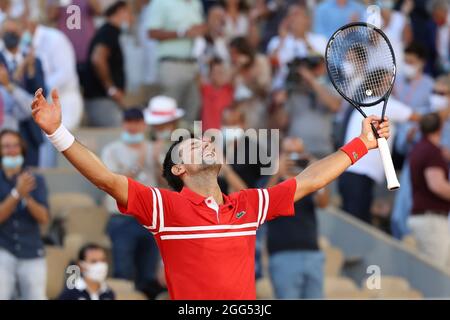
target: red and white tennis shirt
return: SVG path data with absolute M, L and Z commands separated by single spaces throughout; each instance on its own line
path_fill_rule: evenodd
M 180 193 L 167 190 L 147 187 L 129 178 L 128 208 L 119 207 L 120 212 L 136 217 L 143 226 L 153 233 L 158 244 L 164 264 L 169 293 L 172 299 L 184 299 L 220 300 L 238 299 L 247 300 L 256 298 L 255 279 L 255 250 L 256 230 L 265 222 L 280 216 L 294 216 L 294 196 L 296 188 L 296 179 L 291 179 L 269 189 L 251 189 L 223 196 L 224 204 L 219 206 L 212 198 L 205 198 L 185 187 Z

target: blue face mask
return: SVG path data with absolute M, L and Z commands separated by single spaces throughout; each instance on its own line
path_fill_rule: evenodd
M 16 157 L 10 156 L 6 156 L 2 157 L 2 168 L 5 169 L 16 169 L 22 167 L 24 163 L 24 158 L 21 154 L 20 156 L 14 156 Z
M 145 141 L 145 137 L 143 133 L 134 134 L 130 134 L 130 133 L 125 131 L 124 133 L 123 131 L 121 138 L 124 143 L 130 145 L 135 144 L 139 144 Z

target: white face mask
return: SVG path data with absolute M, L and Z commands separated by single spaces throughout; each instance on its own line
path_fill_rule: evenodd
M 84 276 L 92 281 L 99 283 L 101 283 L 105 281 L 107 277 L 108 271 L 108 264 L 105 262 L 96 262 L 98 263 L 93 263 L 91 264 L 85 263 L 84 268 L 85 266 Z
M 343 64 L 343 71 L 346 78 L 348 78 L 352 77 L 355 73 L 355 68 L 353 64 L 347 61 L 346 60 Z
M 430 97 L 430 103 L 432 112 L 433 111 L 439 111 L 444 109 L 448 107 L 449 105 L 449 101 L 447 97 L 442 95 L 434 94 L 433 93 Z
M 403 67 L 403 72 L 405 76 L 407 79 L 411 79 L 415 77 L 417 75 L 418 71 L 419 68 L 416 66 L 411 64 L 405 63 Z

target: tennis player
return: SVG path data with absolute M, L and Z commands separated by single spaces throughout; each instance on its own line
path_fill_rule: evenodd
M 351 165 L 360 159 L 370 150 L 378 147 L 370 124 L 374 123 L 381 137 L 389 138 L 389 121 L 380 122 L 380 118 L 373 116 L 363 120 L 361 135 L 332 155 L 313 164 L 296 177 L 269 189 L 251 189 L 228 195 L 222 194 L 217 181 L 221 166 L 217 160 L 218 156 L 211 142 L 198 139 L 188 139 L 173 144 L 166 157 L 163 174 L 175 191 L 165 190 L 143 185 L 126 177 L 110 172 L 92 152 L 75 140 L 74 136 L 62 125 L 61 107 L 57 91 L 52 91 L 52 103 L 46 102 L 41 89 L 36 92 L 32 107 L 33 118 L 57 149 L 65 156 L 80 173 L 96 186 L 115 198 L 121 213 L 136 217 L 144 227 L 154 234 L 164 263 L 169 293 L 172 299 L 185 299 L 222 300 L 235 299 L 248 300 L 256 298 L 254 266 L 256 231 L 262 224 L 277 217 L 294 215 L 294 202 L 309 194 L 322 188 L 334 180 Z M 191 164 L 194 157 L 200 157 L 205 164 Z M 171 156 L 173 151 L 182 160 L 176 164 Z

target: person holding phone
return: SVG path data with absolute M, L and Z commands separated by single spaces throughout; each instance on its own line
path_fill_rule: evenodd
M 46 299 L 46 283 L 47 271 L 43 244 L 40 232 L 40 226 L 49 222 L 49 215 L 46 184 L 44 178 L 29 171 L 24 167 L 24 159 L 26 152 L 25 142 L 18 132 L 10 130 L 3 130 L 0 134 L 0 261 L 0 300 L 6 300 L 14 298 L 19 298 L 26 300 L 39 300 Z M 16 286 L 20 291 L 20 297 L 15 295 Z

